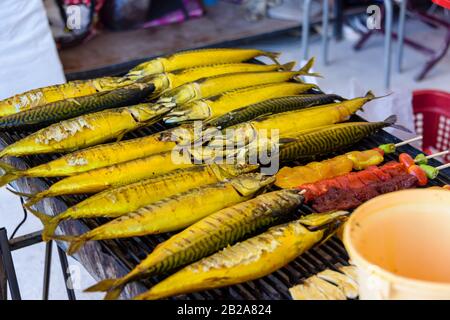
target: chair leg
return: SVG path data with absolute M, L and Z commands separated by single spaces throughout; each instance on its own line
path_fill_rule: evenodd
M 329 1 L 327 0 L 323 0 L 322 15 L 322 60 L 324 65 L 328 65 L 328 49 L 329 39 L 328 35 L 329 17 Z
M 402 70 L 403 48 L 404 40 L 404 34 L 405 24 L 406 12 L 407 4 L 408 0 L 401 0 L 400 7 L 399 17 L 398 32 L 398 38 L 397 65 L 397 71 L 400 73 Z
M 53 247 L 53 243 L 54 242 L 50 241 L 46 243 L 45 255 L 44 270 L 43 291 L 42 299 L 44 300 L 48 300 L 49 296 L 50 277 L 51 271 L 52 251 Z
M 385 45 L 384 52 L 384 84 L 386 89 L 389 89 L 390 85 L 391 69 L 391 53 L 392 31 L 393 7 L 392 0 L 384 0 L 385 14 L 385 36 L 384 47 Z
M 76 300 L 76 298 L 75 293 L 73 289 L 69 287 L 69 282 L 70 278 L 68 274 L 68 263 L 67 256 L 64 250 L 57 246 L 57 249 L 60 261 L 66 288 L 67 293 L 69 300 Z
M 307 60 L 308 58 L 309 35 L 310 23 L 310 12 L 312 0 L 304 0 L 303 9 L 302 31 L 302 36 L 301 49 L 302 59 Z
M 415 79 L 417 81 L 423 80 L 425 77 L 431 70 L 446 54 L 450 46 L 450 29 L 448 29 L 447 34 L 446 40 L 440 52 L 438 53 L 428 61 L 426 63 L 422 70 Z
M 356 51 L 361 50 L 364 45 L 374 33 L 375 32 L 371 30 L 367 32 L 362 34 L 360 39 L 354 44 L 353 49 Z
M 333 11 L 333 15 L 335 19 L 333 29 L 333 35 L 337 42 L 338 41 L 342 40 L 343 36 L 343 24 L 344 20 L 343 9 L 343 0 L 334 0 Z

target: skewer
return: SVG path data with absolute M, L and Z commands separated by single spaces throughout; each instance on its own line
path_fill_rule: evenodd
M 378 147 L 380 149 L 384 152 L 387 153 L 394 153 L 398 147 L 409 144 L 413 142 L 418 141 L 423 139 L 423 136 L 421 135 L 418 136 L 395 144 L 391 143 L 383 144 Z
M 448 164 L 444 164 L 440 166 L 436 167 L 436 170 L 440 170 L 438 171 L 448 168 L 450 168 L 450 163 L 446 163 Z
M 423 139 L 423 135 L 419 135 L 419 136 L 403 141 L 396 144 L 394 145 L 397 147 L 398 147 L 409 144 L 413 142 L 418 141 Z
M 446 150 L 446 151 L 439 152 L 431 155 L 425 156 L 425 159 L 429 159 L 440 156 L 448 154 L 450 151 L 450 150 Z
M 427 164 L 428 160 L 434 158 L 448 154 L 450 151 L 450 150 L 445 150 L 447 151 L 444 151 L 429 155 L 419 154 L 414 158 L 414 162 L 420 164 Z

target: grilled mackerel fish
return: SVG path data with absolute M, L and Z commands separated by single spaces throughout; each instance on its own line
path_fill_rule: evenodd
M 106 299 L 116 299 L 125 285 L 134 280 L 168 272 L 202 258 L 238 241 L 264 228 L 284 221 L 294 216 L 296 210 L 301 204 L 304 197 L 294 190 L 282 190 L 264 194 L 253 199 L 221 210 L 201 220 L 157 246 L 153 252 L 125 277 L 118 279 L 109 279 L 101 282 L 88 289 L 89 292 L 98 291 L 108 291 Z
M 335 214 L 325 224 L 316 226 L 311 231 L 303 222 L 308 220 L 308 216 L 285 224 L 273 227 L 259 235 L 234 245 L 190 265 L 170 276 L 153 287 L 148 291 L 134 298 L 140 300 L 154 300 L 186 293 L 223 287 L 256 279 L 263 277 L 281 268 L 315 245 L 325 241 L 334 234 L 337 228 L 348 213 L 344 211 L 337 219 Z
M 153 178 L 147 179 L 134 183 L 110 189 L 92 196 L 81 202 L 69 208 L 56 216 L 49 216 L 33 209 L 26 205 L 27 209 L 40 219 L 44 226 L 44 230 L 42 236 L 44 241 L 50 239 L 59 223 L 64 220 L 74 219 L 104 217 L 113 218 L 132 212 L 142 207 L 163 199 L 204 185 L 216 183 L 226 179 L 236 177 L 241 174 L 252 172 L 258 169 L 259 165 L 230 165 L 224 164 L 220 165 L 214 164 L 209 165 L 200 165 L 184 169 L 179 169 Z
M 247 174 L 221 182 L 189 190 L 185 192 L 162 200 L 141 208 L 135 212 L 129 213 L 90 231 L 80 236 L 72 237 L 61 236 L 56 238 L 72 242 L 67 252 L 73 255 L 86 241 L 122 238 L 176 231 L 187 227 L 201 219 L 221 209 L 250 199 L 274 182 L 274 177 L 264 176 L 258 173 Z

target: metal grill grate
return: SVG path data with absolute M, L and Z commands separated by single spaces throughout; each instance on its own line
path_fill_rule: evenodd
M 348 256 L 341 242 L 337 238 L 332 238 L 324 244 L 310 250 L 283 268 L 272 274 L 261 279 L 225 288 L 200 292 L 174 298 L 206 300 L 204 299 L 234 299 L 238 300 L 271 299 L 290 299 L 288 288 L 296 284 L 301 280 L 317 273 L 327 268 L 335 269 L 344 265 L 348 265 Z M 169 238 L 171 234 L 159 235 L 117 240 L 102 241 L 103 249 L 116 259 L 125 269 L 130 270 L 140 262 L 156 246 Z M 371 137 L 364 140 L 350 149 L 361 150 L 372 148 L 385 143 L 400 141 L 385 131 L 381 131 Z M 159 123 L 128 134 L 125 139 L 135 138 L 150 134 L 168 128 Z M 34 166 L 56 159 L 60 155 L 40 155 L 22 158 L 28 166 Z M 447 169 L 440 174 L 438 178 L 430 182 L 430 185 L 437 185 L 450 184 L 450 170 Z M 420 152 L 410 146 L 404 146 L 399 148 L 396 154 L 386 156 L 387 160 L 397 159 L 399 152 L 409 152 L 412 156 Z M 23 133 L 12 133 L 8 134 L 2 133 L 2 138 L 9 144 L 27 135 Z M 86 198 L 85 196 L 66 196 L 60 198 L 70 206 Z M 93 228 L 105 222 L 105 219 L 93 219 L 83 221 L 89 228 Z M 143 283 L 147 286 L 151 286 L 164 277 L 155 277 Z M 304 214 L 313 211 L 309 207 L 303 206 L 300 213 Z M 53 183 L 59 179 L 42 179 L 49 184 Z M 433 159 L 430 164 L 434 166 L 440 165 Z M 362 119 L 354 116 L 352 120 L 357 121 Z M 297 165 L 296 162 L 289 165 Z

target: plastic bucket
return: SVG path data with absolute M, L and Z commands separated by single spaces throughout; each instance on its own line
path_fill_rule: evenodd
M 344 243 L 353 264 L 357 266 L 358 280 L 360 288 L 360 299 L 450 299 L 450 192 L 446 190 L 424 189 L 418 189 L 394 192 L 377 197 L 360 206 L 352 215 L 345 225 L 344 232 Z

